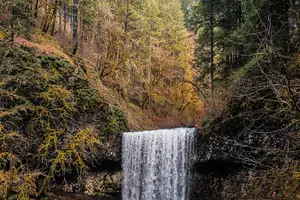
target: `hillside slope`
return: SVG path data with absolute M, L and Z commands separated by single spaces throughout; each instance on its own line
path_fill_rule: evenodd
M 4 170 L 0 170 L 0 179 L 1 185 L 0 190 L 1 198 L 7 198 L 7 195 L 15 194 L 22 199 L 38 196 L 49 190 L 54 180 L 59 180 L 65 176 L 74 177 L 82 177 L 88 171 L 109 161 L 115 162 L 120 160 L 120 133 L 129 130 L 127 120 L 123 110 L 117 105 L 111 102 L 110 104 L 102 97 L 100 91 L 92 87 L 81 65 L 71 64 L 66 60 L 50 54 L 44 55 L 35 52 L 37 50 L 21 45 L 13 45 L 5 41 L 1 41 L 0 64 L 0 94 L 0 139 L 0 164 Z

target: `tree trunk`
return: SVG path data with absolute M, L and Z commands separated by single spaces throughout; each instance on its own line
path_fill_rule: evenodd
M 74 3 L 73 8 L 73 45 L 74 45 L 72 54 L 75 55 L 77 51 L 78 47 L 78 9 L 79 5 L 78 4 L 78 0 L 73 0 L 73 5 Z
M 59 5 L 60 3 L 59 8 L 59 33 L 61 36 L 62 30 L 62 1 L 60 1 Z
M 12 21 L 10 22 L 11 30 L 11 42 L 14 43 L 15 34 L 14 29 L 14 22 Z
M 46 33 L 47 31 L 46 30 L 48 22 L 48 17 L 49 13 L 48 15 L 48 10 L 47 8 L 46 14 L 43 19 L 42 22 L 41 28 L 42 32 Z
M 34 14 L 34 15 L 35 20 L 38 16 L 38 10 L 39 0 L 36 0 Z
M 272 27 L 273 31 L 272 36 L 274 38 L 273 42 L 277 47 L 281 48 L 281 54 L 288 56 L 290 51 L 290 41 L 289 20 L 289 16 L 290 0 L 276 0 L 272 5 L 270 9 L 271 14 L 272 18 L 271 19 Z
M 51 32 L 51 36 L 53 36 L 55 32 L 56 19 L 57 11 L 57 4 L 58 4 L 57 0 L 55 0 L 54 5 L 52 16 L 52 23 Z
M 63 7 L 64 5 L 63 11 L 64 9 L 64 21 L 63 19 L 64 23 L 63 31 L 64 33 L 64 37 L 66 35 L 66 31 L 67 17 L 67 7 L 66 2 L 62 3 L 64 4 Z
M 126 46 L 127 40 L 127 35 L 129 22 L 129 18 L 131 14 L 130 15 L 129 4 L 130 3 L 129 0 L 127 0 L 126 3 L 126 11 L 124 23 L 124 47 Z
M 211 89 L 211 108 L 215 107 L 214 106 L 214 8 L 212 0 L 211 0 L 210 5 L 210 77 L 211 85 L 210 83 Z
M 42 22 L 41 28 L 42 32 L 46 33 L 48 32 L 49 24 L 50 22 L 51 24 L 51 6 L 48 6 L 51 4 L 51 0 L 47 0 L 47 3 L 45 8 L 46 12 Z
M 74 36 L 73 35 L 73 29 L 74 25 L 72 24 L 74 24 L 73 17 L 74 13 L 73 15 L 74 10 L 73 12 L 74 8 L 74 5 L 73 7 L 69 6 L 68 11 L 69 9 L 68 15 L 68 19 L 70 26 L 70 35 Z
M 83 54 L 84 44 L 84 32 L 85 26 L 84 22 L 85 10 L 85 2 L 83 2 L 83 5 L 81 9 L 80 18 L 80 39 L 79 43 L 80 41 L 79 50 L 81 55 Z

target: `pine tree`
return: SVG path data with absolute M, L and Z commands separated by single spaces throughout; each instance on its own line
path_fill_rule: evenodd
M 32 18 L 32 12 L 30 8 L 31 2 L 30 0 L 19 0 L 13 1 L 5 0 L 0 4 L 0 9 L 4 11 L 4 12 L 7 11 L 8 19 L 8 20 L 3 22 L 4 27 L 7 27 L 10 31 L 10 39 L 13 43 L 14 41 L 16 36 L 21 35 L 23 35 L 27 37 L 30 37 L 31 30 L 34 25 L 34 21 Z

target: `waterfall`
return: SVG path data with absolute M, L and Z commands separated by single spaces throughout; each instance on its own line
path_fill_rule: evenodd
M 123 177 L 122 200 L 188 200 L 190 180 L 190 158 L 192 153 L 195 134 L 195 128 L 179 128 L 175 129 L 165 129 L 152 131 L 134 132 L 123 133 Z

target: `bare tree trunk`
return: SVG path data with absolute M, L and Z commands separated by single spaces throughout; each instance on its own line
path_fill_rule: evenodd
M 15 36 L 14 27 L 14 22 L 12 21 L 10 22 L 11 30 L 11 42 L 14 43 Z
M 214 106 L 214 10 L 213 1 L 211 0 L 210 5 L 210 39 L 210 72 L 211 90 L 211 108 L 215 107 Z
M 64 32 L 64 36 L 66 36 L 66 31 L 67 17 L 67 7 L 66 2 L 62 3 L 64 4 L 63 7 L 64 5 L 63 11 L 64 9 L 64 21 L 63 19 L 64 23 L 63 32 Z
M 59 7 L 59 33 L 61 36 L 62 30 L 62 1 L 60 0 Z
M 128 0 L 126 2 L 126 11 L 124 23 L 124 47 L 126 46 L 127 40 L 127 35 L 129 22 L 129 18 L 131 14 L 130 13 L 129 7 L 130 1 Z
M 38 10 L 39 0 L 36 0 L 34 12 L 34 18 L 36 19 L 38 16 Z
M 83 2 L 83 5 L 81 9 L 80 18 L 80 39 L 79 43 L 80 43 L 79 47 L 80 45 L 79 50 L 81 55 L 83 54 L 84 44 L 84 31 L 85 27 L 84 24 L 85 26 L 84 22 L 85 10 L 85 2 Z
M 57 0 L 55 0 L 54 5 L 52 17 L 52 23 L 51 32 L 51 36 L 53 36 L 55 32 L 56 19 L 57 11 L 57 4 L 58 4 Z
M 50 5 L 52 0 L 47 0 L 47 3 L 45 8 L 46 12 L 41 25 L 41 30 L 45 33 L 47 33 L 49 28 L 49 26 L 51 22 L 51 6 L 48 5 Z
M 74 23 L 73 18 L 74 12 L 73 14 L 74 10 L 73 12 L 74 7 L 73 9 L 74 6 L 69 6 L 68 11 L 69 9 L 68 16 L 68 17 L 70 25 L 70 35 L 74 36 L 73 35 L 73 30 L 74 24 L 73 26 Z
M 74 45 L 72 54 L 75 55 L 77 51 L 78 47 L 78 6 L 79 8 L 78 0 L 73 0 L 73 5 L 74 3 L 73 8 L 73 45 Z
M 49 17 L 48 9 L 50 8 L 47 8 L 46 13 L 42 21 L 41 28 L 42 32 L 45 32 L 46 34 L 46 30 L 48 22 L 48 15 Z

